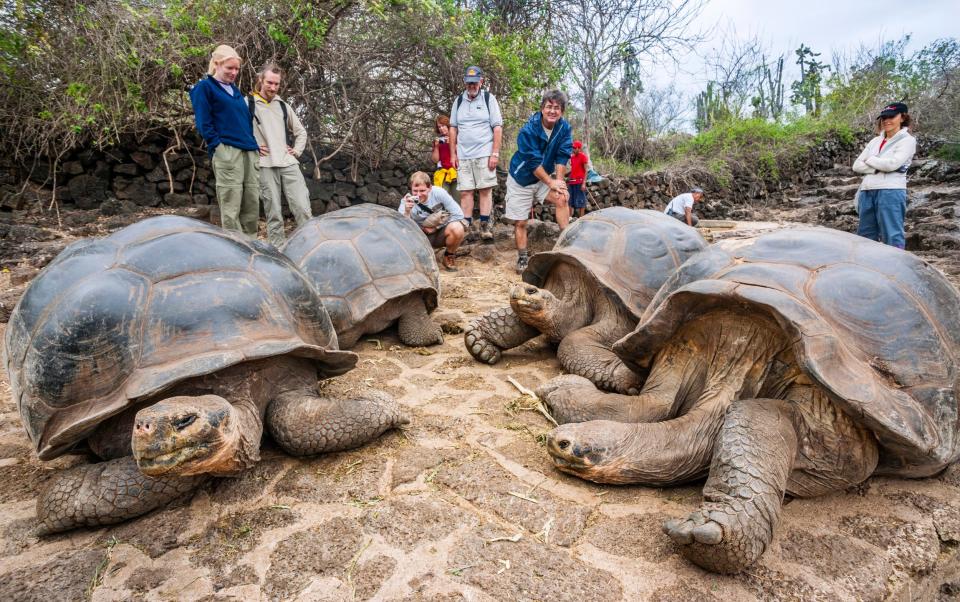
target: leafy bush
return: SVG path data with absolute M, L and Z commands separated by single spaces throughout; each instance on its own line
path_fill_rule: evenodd
M 192 110 L 185 90 L 205 74 L 210 52 L 219 43 L 230 43 L 244 59 L 238 84 L 244 92 L 252 89 L 256 69 L 267 60 L 276 60 L 287 72 L 282 93 L 306 123 L 312 145 L 350 150 L 355 158 L 375 165 L 387 156 L 426 154 L 435 114 L 448 112 L 453 98 L 462 88 L 462 69 L 468 64 L 482 64 L 495 93 L 519 115 L 541 89 L 557 79 L 552 49 L 525 29 L 492 28 L 490 16 L 462 8 L 453 0 L 175 0 L 163 3 L 94 1 L 85 3 L 64 3 L 51 0 L 21 0 L 0 10 L 0 138 L 8 152 L 21 161 L 35 155 L 59 156 L 74 147 L 115 145 L 124 135 L 143 135 L 156 130 L 192 131 Z

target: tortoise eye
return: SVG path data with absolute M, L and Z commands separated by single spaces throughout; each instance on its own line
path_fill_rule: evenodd
M 185 416 L 179 417 L 173 421 L 173 425 L 176 430 L 180 431 L 188 427 L 195 422 L 197 418 L 197 414 L 190 414 Z

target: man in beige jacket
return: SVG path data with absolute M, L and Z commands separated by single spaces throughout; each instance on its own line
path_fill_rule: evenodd
M 298 227 L 311 218 L 309 195 L 298 159 L 306 144 L 306 131 L 296 114 L 278 95 L 283 71 L 275 63 L 268 63 L 259 71 L 252 100 L 254 117 L 253 130 L 259 147 L 260 161 L 260 193 L 267 221 L 267 237 L 269 242 L 279 248 L 285 240 L 284 225 L 282 213 L 282 195 L 286 198 Z

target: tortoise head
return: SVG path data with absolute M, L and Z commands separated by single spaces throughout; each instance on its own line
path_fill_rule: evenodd
M 544 333 L 549 334 L 557 330 L 557 321 L 561 316 L 558 310 L 559 303 L 557 298 L 548 290 L 526 283 L 521 283 L 513 286 L 510 291 L 510 303 L 512 308 L 522 321 Z
M 595 421 L 565 424 L 554 429 L 548 436 L 547 447 L 556 467 L 560 470 L 594 482 L 611 483 L 620 483 L 629 482 L 631 448 L 635 441 L 636 433 L 629 424 L 609 421 L 599 420 Z
M 207 473 L 221 474 L 236 471 L 236 457 L 241 438 L 239 421 L 233 406 L 223 398 L 215 395 L 207 395 L 198 397 L 180 396 L 168 398 L 138 412 L 135 420 L 132 439 L 133 454 L 141 471 L 149 476 L 172 475 L 186 476 Z

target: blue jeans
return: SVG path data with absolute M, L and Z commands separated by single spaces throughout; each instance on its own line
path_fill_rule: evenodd
M 571 208 L 586 208 L 586 194 L 581 188 L 582 184 L 570 184 L 568 188 L 569 192 L 569 199 L 568 203 Z
M 880 189 L 876 190 L 860 190 L 858 201 L 859 222 L 857 234 L 864 237 L 903 249 L 905 245 L 904 224 L 907 197 L 905 189 Z

